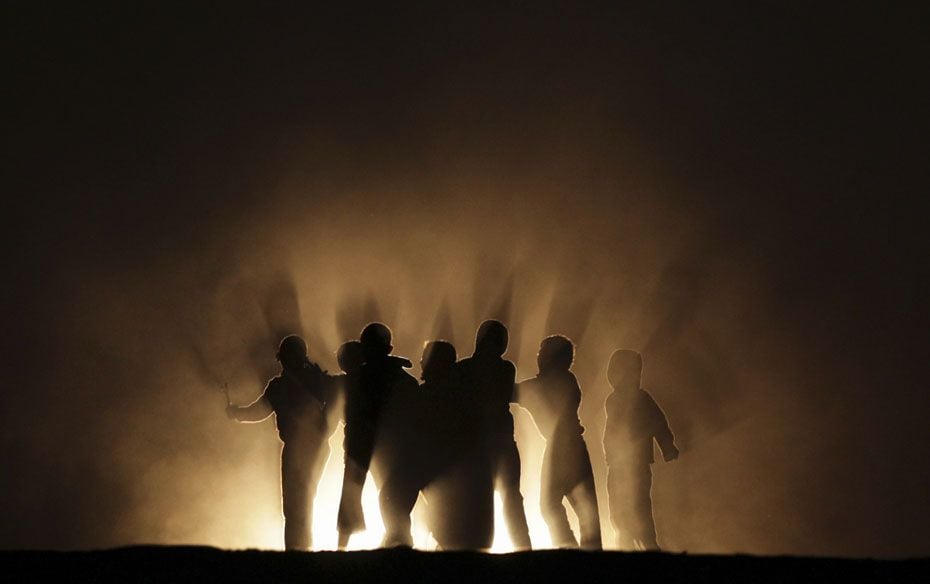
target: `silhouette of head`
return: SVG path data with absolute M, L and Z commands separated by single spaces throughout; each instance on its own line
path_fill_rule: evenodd
M 301 368 L 308 359 L 307 353 L 308 351 L 306 342 L 300 337 L 296 335 L 288 335 L 281 340 L 276 356 L 279 362 L 286 368 Z
M 446 341 L 438 340 L 425 343 L 421 363 L 422 372 L 421 377 L 424 381 L 438 380 L 447 377 L 451 372 L 457 359 L 457 354 L 453 345 Z
M 505 352 L 508 346 L 509 338 L 508 331 L 505 325 L 499 321 L 493 319 L 484 321 L 479 327 L 476 335 L 475 348 L 475 355 L 502 356 Z
M 540 374 L 541 373 L 560 370 L 567 370 L 571 367 L 574 357 L 574 346 L 571 340 L 562 335 L 552 335 L 544 339 L 541 343 L 537 359 Z
M 382 323 L 378 322 L 374 322 L 367 325 L 362 331 L 359 339 L 364 350 L 364 354 L 366 359 L 373 357 L 388 355 L 393 348 L 391 344 L 392 340 L 392 334 L 390 329 Z
M 355 340 L 351 340 L 342 344 L 337 351 L 337 361 L 341 370 L 346 373 L 351 373 L 358 370 L 364 362 L 364 353 L 362 343 Z
M 611 386 L 617 389 L 636 389 L 640 388 L 642 369 L 642 356 L 637 352 L 632 350 L 622 349 L 618 349 L 612 355 L 610 359 L 607 374 L 608 380 Z

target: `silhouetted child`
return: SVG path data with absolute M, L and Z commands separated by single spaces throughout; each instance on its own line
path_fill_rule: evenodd
M 642 356 L 633 350 L 620 350 L 613 352 L 607 371 L 608 381 L 614 390 L 608 397 L 605 404 L 607 418 L 603 443 L 608 465 L 608 492 L 610 519 L 622 546 L 636 549 L 659 550 L 651 499 L 652 472 L 650 466 L 654 461 L 653 440 L 658 444 L 666 461 L 676 460 L 679 453 L 665 415 L 650 394 L 641 388 Z
M 412 546 L 411 515 L 421 490 L 428 484 L 436 473 L 434 452 L 435 438 L 432 434 L 433 427 L 429 418 L 431 406 L 421 388 L 406 387 L 400 391 L 395 390 L 385 408 L 385 419 L 380 437 L 382 442 L 381 456 L 389 458 L 387 475 L 379 493 L 379 502 L 385 529 L 384 546 Z M 424 354 L 424 374 L 436 364 L 430 364 L 428 357 Z
M 486 443 L 480 399 L 474 390 L 464 387 L 456 369 L 456 352 L 451 344 L 439 340 L 427 345 L 424 351 L 422 394 L 428 410 L 427 433 L 431 441 L 429 445 L 432 473 L 424 492 L 429 503 L 429 526 L 440 548 L 444 550 L 488 550 L 493 543 L 494 521 L 493 474 Z
M 404 434 L 395 446 L 401 449 L 397 456 L 403 463 L 393 470 L 381 493 L 382 511 L 387 532 L 386 541 L 397 543 L 410 542 L 410 517 L 421 491 L 425 494 L 424 502 L 428 502 L 427 523 L 441 549 L 485 549 L 490 547 L 493 539 L 493 498 L 491 474 L 483 442 L 482 426 L 474 392 L 463 390 L 455 372 L 456 352 L 454 346 L 444 340 L 426 343 L 421 362 L 423 383 L 418 391 L 395 399 Z
M 226 412 L 229 417 L 241 422 L 260 422 L 274 414 L 280 439 L 283 443 L 281 455 L 281 484 L 285 547 L 289 550 L 308 550 L 312 543 L 311 525 L 312 505 L 322 469 L 321 461 L 325 461 L 329 454 L 327 421 L 324 409 L 327 399 L 332 393 L 333 378 L 308 359 L 306 342 L 297 335 L 284 337 L 279 346 L 277 357 L 282 366 L 281 374 L 270 380 L 261 396 L 248 406 L 229 405 Z
M 353 533 L 366 530 L 366 526 L 361 502 L 363 490 L 371 460 L 377 424 L 375 403 L 360 391 L 359 376 L 364 360 L 363 347 L 359 341 L 348 341 L 340 346 L 337 352 L 337 360 L 340 368 L 344 373 L 340 379 L 344 396 L 344 475 L 337 524 L 339 548 L 344 549 Z
M 388 417 L 384 429 L 384 436 L 392 451 L 392 459 L 398 462 L 390 468 L 390 474 L 380 492 L 380 504 L 386 531 L 385 542 L 390 545 L 412 545 L 410 514 L 413 510 L 420 493 L 438 473 L 437 440 L 437 427 L 433 416 L 439 413 L 435 410 L 441 404 L 435 399 L 435 395 L 425 384 L 414 391 L 395 393 L 388 408 Z M 454 347 L 447 343 L 440 344 L 430 343 L 425 348 L 421 362 L 423 378 L 435 381 L 445 376 L 444 383 L 452 381 L 444 374 L 450 371 L 454 361 Z M 444 362 L 450 348 L 453 358 L 443 372 Z
M 557 547 L 579 547 L 571 529 L 563 502 L 566 498 L 579 519 L 580 548 L 598 551 L 602 546 L 598 506 L 593 472 L 588 451 L 583 436 L 584 430 L 578 415 L 582 395 L 578 382 L 570 370 L 574 357 L 574 346 L 568 338 L 556 334 L 542 340 L 537 359 L 539 371 L 537 376 L 518 384 L 517 395 L 519 404 L 528 410 L 546 441 L 546 448 L 542 468 L 541 499 L 542 514 L 549 528 L 553 544 Z
M 516 551 L 532 549 L 520 485 L 521 462 L 514 436 L 514 424 L 509 404 L 513 401 L 516 371 L 512 362 L 503 358 L 509 341 L 508 329 L 499 321 L 487 320 L 480 325 L 476 335 L 475 349 L 473 355 L 458 362 L 456 369 L 464 387 L 475 392 L 479 397 L 489 460 L 494 476 L 494 487 L 501 494 L 504 514 L 513 547 Z
M 408 466 L 402 455 L 408 450 L 407 445 L 415 436 L 415 429 L 405 425 L 405 405 L 418 390 L 418 382 L 403 369 L 412 367 L 412 363 L 405 358 L 392 355 L 392 335 L 390 329 L 382 323 L 371 323 L 364 328 L 360 336 L 365 361 L 359 371 L 359 391 L 371 406 L 373 413 L 370 419 L 373 423 L 374 440 L 370 464 L 374 476 L 379 478 L 382 487 L 395 479 L 395 473 L 404 473 Z M 383 546 L 411 545 L 410 537 L 394 539 L 398 532 L 387 529 Z M 392 509 L 381 495 L 381 513 L 388 529 L 388 517 L 384 516 Z

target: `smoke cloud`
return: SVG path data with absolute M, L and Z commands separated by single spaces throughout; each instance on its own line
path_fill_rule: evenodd
M 9 252 L 2 425 L 5 511 L 0 546 L 7 548 L 91 548 L 138 543 L 200 543 L 228 547 L 280 547 L 278 441 L 272 423 L 236 426 L 223 415 L 225 383 L 234 402 L 249 403 L 275 373 L 274 346 L 286 332 L 305 334 L 312 359 L 335 371 L 335 348 L 377 318 L 393 327 L 396 352 L 418 363 L 424 340 L 444 338 L 469 355 L 480 320 L 497 317 L 508 323 L 519 380 L 534 375 L 539 340 L 557 332 L 575 340 L 584 424 L 608 541 L 603 436 L 607 360 L 615 348 L 634 348 L 644 355 L 644 384 L 664 408 L 683 454 L 677 462 L 654 466 L 655 517 L 664 548 L 691 552 L 905 556 L 930 552 L 926 427 L 920 300 L 916 231 L 906 208 L 851 194 L 908 192 L 905 182 L 883 182 L 860 144 L 888 136 L 888 128 L 861 115 L 889 101 L 867 92 L 833 102 L 828 88 L 852 83 L 853 72 L 820 68 L 836 51 L 810 24 L 796 41 L 808 59 L 783 55 L 764 41 L 795 24 L 787 15 L 716 40 L 689 25 L 646 15 L 562 21 L 461 15 L 398 44 L 391 27 L 416 19 L 409 13 L 343 37 L 312 18 L 307 30 L 288 28 L 287 19 L 230 17 L 230 27 L 200 43 L 205 14 L 192 14 L 175 30 L 176 46 L 167 48 L 148 15 L 76 13 L 49 21 L 23 7 L 12 10 L 17 61 L 17 178 L 10 179 Z M 529 519 L 539 527 L 538 486 L 542 441 L 526 411 L 515 409 Z M 342 451 L 338 430 L 316 507 L 317 546 L 328 521 L 334 534 Z M 58 36 L 51 46 L 37 42 L 45 26 Z M 841 129 L 853 118 L 861 124 L 856 136 Z

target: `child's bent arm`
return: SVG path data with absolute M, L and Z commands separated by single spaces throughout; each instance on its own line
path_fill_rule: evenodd
M 678 450 L 674 442 L 674 436 L 670 428 L 666 415 L 650 395 L 649 398 L 654 412 L 655 434 L 655 439 L 659 446 L 665 459 L 670 460 L 677 458 Z
M 240 422 L 251 423 L 260 422 L 265 420 L 273 413 L 273 409 L 270 403 L 264 394 L 247 406 L 230 406 L 232 413 L 236 420 Z

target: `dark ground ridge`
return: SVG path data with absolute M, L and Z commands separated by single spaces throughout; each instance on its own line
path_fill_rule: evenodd
M 689 584 L 731 582 L 867 581 L 876 582 L 930 582 L 930 558 L 887 560 L 783 556 L 777 557 L 742 555 L 700 555 L 661 553 L 593 552 L 555 550 L 505 554 L 490 554 L 470 552 L 425 552 L 399 548 L 352 552 L 282 552 L 251 550 L 234 551 L 194 546 L 137 546 L 95 551 L 0 551 L 0 573 L 5 581 L 37 581 L 47 579 L 70 582 L 344 582 L 477 582 L 482 584 L 496 582 L 680 582 Z

